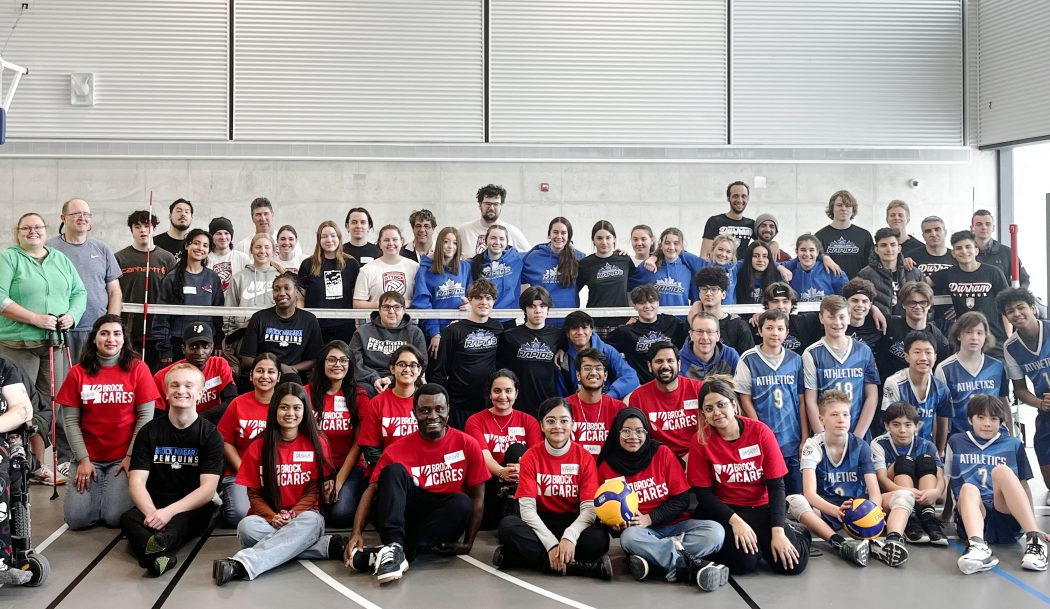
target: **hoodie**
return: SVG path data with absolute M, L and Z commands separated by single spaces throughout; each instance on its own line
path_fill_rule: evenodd
M 702 362 L 692 349 L 692 343 L 688 342 L 680 351 L 682 375 L 693 379 L 702 380 L 709 375 L 722 374 L 735 375 L 737 364 L 739 360 L 739 353 L 733 348 L 719 342 L 715 344 L 715 351 L 711 362 L 707 363 Z
M 916 267 L 909 271 L 904 268 L 903 255 L 898 254 L 896 267 L 896 271 L 891 271 L 883 265 L 874 250 L 869 259 L 869 265 L 863 268 L 858 272 L 857 277 L 869 280 L 873 283 L 876 289 L 876 296 L 872 304 L 878 307 L 887 319 L 891 314 L 898 315 L 903 314 L 903 309 L 896 296 L 904 283 L 912 281 L 924 281 L 924 274 Z
M 411 306 L 417 309 L 442 309 L 457 310 L 466 298 L 466 293 L 472 281 L 470 273 L 470 262 L 461 259 L 458 273 L 432 273 L 433 259 L 424 255 L 419 262 Z M 448 326 L 451 320 L 445 319 L 424 319 L 420 324 L 428 341 L 439 334 L 444 327 Z
M 410 316 L 406 313 L 395 328 L 387 328 L 380 325 L 379 320 L 380 311 L 376 311 L 371 314 L 369 322 L 361 326 L 353 336 L 349 345 L 354 365 L 354 378 L 358 385 L 362 387 L 372 396 L 376 395 L 374 383 L 377 379 L 385 377 L 392 378 L 389 368 L 390 355 L 402 345 L 410 344 L 416 347 L 423 354 L 422 371 L 427 369 L 427 354 L 426 345 L 422 330 L 412 322 Z
M 827 271 L 823 263 L 822 255 L 810 270 L 804 270 L 797 258 L 786 262 L 782 265 L 793 273 L 790 285 L 798 294 L 800 302 L 820 302 L 825 296 L 836 295 L 841 295 L 843 287 L 848 280 L 844 273 L 836 276 Z
M 253 264 L 248 264 L 241 270 L 233 274 L 224 293 L 225 302 L 226 306 L 251 308 L 253 311 L 274 306 L 272 285 L 278 274 L 276 269 L 270 264 L 260 269 Z M 226 316 L 223 323 L 223 332 L 228 335 L 236 330 L 247 326 L 249 316 Z
M 522 284 L 528 284 L 532 286 L 542 286 L 550 293 L 554 308 L 579 308 L 580 304 L 579 294 L 574 280 L 569 287 L 562 287 L 558 279 L 557 268 L 560 254 L 552 251 L 549 242 L 534 246 L 524 257 L 521 279 Z M 575 251 L 577 261 L 582 260 L 584 256 L 579 251 Z
M 693 276 L 703 265 L 702 260 L 697 256 L 689 252 L 683 251 L 675 262 L 662 261 L 655 273 L 650 271 L 643 265 L 639 266 L 630 285 L 632 289 L 638 285 L 653 284 L 659 291 L 661 306 L 689 306 L 692 300 L 696 300 L 696 289 L 693 283 Z
M 497 288 L 497 296 L 493 309 L 518 309 L 523 261 L 522 254 L 512 247 L 508 247 L 497 260 L 493 261 L 490 257 L 487 249 L 480 254 L 483 261 L 480 268 L 480 274 L 473 279 L 484 278 L 492 282 Z
M 610 367 L 607 385 L 603 390 L 604 394 L 621 400 L 640 385 L 637 374 L 615 348 L 605 343 L 596 334 L 592 334 L 590 342 L 591 347 L 599 350 L 608 358 Z M 559 393 L 563 396 L 568 396 L 576 392 L 578 388 L 578 382 L 575 372 L 576 368 L 577 350 L 570 342 L 566 348 L 566 357 L 562 358 L 561 370 L 557 380 Z
M 84 314 L 86 307 L 86 289 L 74 265 L 66 255 L 56 249 L 47 247 L 48 255 L 39 262 L 15 244 L 0 253 L 0 311 L 13 302 L 32 312 L 58 315 L 69 314 L 76 324 Z M 35 326 L 0 317 L 0 341 L 44 341 L 48 332 Z

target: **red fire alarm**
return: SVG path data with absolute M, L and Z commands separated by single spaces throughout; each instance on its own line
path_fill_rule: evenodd
M 550 188 L 550 184 L 546 182 L 542 182 L 540 185 L 540 191 L 543 192 L 549 192 Z

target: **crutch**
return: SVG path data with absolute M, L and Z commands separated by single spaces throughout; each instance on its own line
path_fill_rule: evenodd
M 48 338 L 49 352 L 49 374 L 52 410 L 52 418 L 50 432 L 50 440 L 52 444 L 52 480 L 53 492 L 50 498 L 53 501 L 59 498 L 57 487 L 57 477 L 58 473 L 57 466 L 57 447 L 56 424 L 58 416 L 58 404 L 56 398 L 56 391 L 54 358 L 55 342 L 53 334 L 49 334 Z

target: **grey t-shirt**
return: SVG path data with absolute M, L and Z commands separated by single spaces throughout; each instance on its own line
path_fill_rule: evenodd
M 48 240 L 47 245 L 64 253 L 74 264 L 86 288 L 87 300 L 85 311 L 74 330 L 88 331 L 97 319 L 107 312 L 108 304 L 108 296 L 105 285 L 121 277 L 122 273 L 114 255 L 107 245 L 100 241 L 89 238 L 82 244 L 71 244 L 59 236 Z

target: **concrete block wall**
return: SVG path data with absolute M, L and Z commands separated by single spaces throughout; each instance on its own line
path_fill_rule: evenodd
M 974 206 L 995 209 L 997 178 L 995 153 L 974 151 L 972 162 L 964 164 L 898 164 L 682 163 L 490 162 L 211 160 L 160 160 L 71 158 L 49 159 L 0 158 L 0 245 L 11 244 L 16 218 L 30 209 L 44 214 L 55 235 L 61 202 L 75 196 L 88 200 L 94 213 L 94 234 L 118 250 L 130 242 L 125 217 L 134 210 L 145 209 L 150 189 L 162 230 L 167 228 L 167 205 L 179 196 L 194 202 L 194 226 L 206 227 L 211 217 L 223 215 L 232 219 L 238 240 L 251 229 L 248 205 L 255 196 L 267 196 L 275 203 L 277 222 L 296 226 L 305 252 L 313 251 L 315 228 L 324 219 L 335 219 L 341 227 L 349 207 L 368 207 L 378 226 L 395 222 L 407 233 L 410 211 L 426 207 L 435 213 L 442 227 L 476 219 L 475 189 L 490 182 L 504 185 L 509 194 L 502 218 L 520 227 L 533 243 L 544 241 L 548 221 L 559 214 L 573 221 L 578 249 L 590 252 L 589 231 L 595 221 L 606 218 L 617 227 L 620 246 L 628 250 L 630 227 L 648 223 L 657 233 L 668 225 L 683 228 L 690 251 L 698 251 L 705 219 L 728 208 L 723 194 L 727 183 L 739 179 L 754 185 L 756 175 L 766 178 L 765 188 L 753 188 L 747 216 L 769 211 L 779 219 L 782 245 L 792 252 L 795 235 L 816 230 L 829 222 L 822 212 L 830 193 L 845 187 L 857 196 L 861 207 L 856 223 L 872 231 L 883 225 L 885 204 L 898 197 L 912 205 L 911 234 L 918 236 L 922 216 L 941 215 L 951 231 L 967 227 Z M 540 192 L 540 182 L 549 182 L 550 192 Z M 921 182 L 916 190 L 908 185 L 913 177 Z

